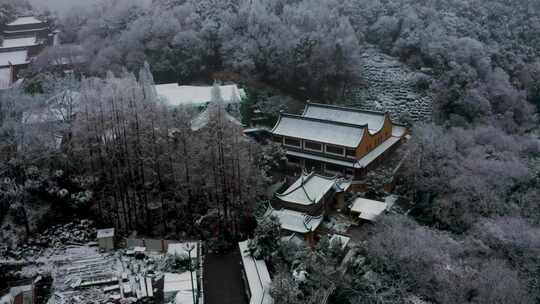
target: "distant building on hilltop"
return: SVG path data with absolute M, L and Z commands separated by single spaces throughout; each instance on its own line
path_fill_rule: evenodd
M 32 59 L 41 53 L 45 47 L 53 45 L 57 39 L 57 32 L 53 30 L 51 24 L 34 16 L 22 16 L 9 23 L 2 26 L 2 41 L 0 45 L 0 89 L 10 88 L 19 78 L 19 72 L 27 68 Z
M 393 123 L 387 113 L 361 110 L 352 108 L 312 103 L 308 103 L 302 115 L 281 114 L 272 131 L 273 141 L 282 145 L 286 150 L 289 165 L 302 167 L 309 171 L 313 170 L 330 174 L 340 174 L 357 178 L 363 176 L 367 171 L 383 161 L 384 157 L 399 145 L 403 141 L 408 130 L 405 126 Z
M 154 85 L 159 99 L 167 105 L 174 107 L 182 105 L 186 105 L 205 106 L 212 100 L 212 90 L 213 86 L 193 86 L 179 85 L 176 83 L 170 83 L 168 84 L 164 84 Z M 223 103 L 227 105 L 236 105 L 240 103 L 243 98 L 245 98 L 246 94 L 244 90 L 237 87 L 234 83 L 233 85 L 223 85 L 219 86 L 221 94 L 223 99 Z

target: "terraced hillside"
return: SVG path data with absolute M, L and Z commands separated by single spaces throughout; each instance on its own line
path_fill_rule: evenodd
M 361 58 L 361 72 L 366 83 L 366 87 L 353 89 L 349 98 L 349 104 L 367 109 L 388 111 L 393 118 L 397 119 L 407 112 L 414 121 L 430 121 L 432 113 L 432 100 L 429 95 L 417 93 L 414 87 L 416 80 L 419 76 L 419 72 L 413 71 L 404 64 L 398 61 L 398 59 L 384 54 L 373 46 L 365 50 Z M 429 77 L 423 73 L 422 76 Z

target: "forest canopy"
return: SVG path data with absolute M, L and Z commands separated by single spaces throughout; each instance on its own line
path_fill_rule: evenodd
M 215 231 L 240 235 L 252 219 L 254 206 L 263 200 L 269 171 L 283 156 L 278 147 L 262 147 L 242 137 L 240 126 L 227 118 L 217 88 L 208 109 L 208 125 L 201 133 L 193 133 L 189 125 L 199 110 L 183 108 L 171 110 L 158 103 L 152 83 L 208 84 L 218 80 L 232 80 L 248 87 L 269 87 L 302 101 L 313 99 L 335 104 L 347 103 L 351 89 L 366 86 L 360 58 L 368 47 L 395 57 L 420 76 L 415 88 L 432 98 L 433 117 L 425 121 L 411 121 L 411 134 L 397 192 L 411 205 L 405 215 L 390 215 L 371 227 L 360 252 L 367 257 L 341 274 L 335 252 L 322 245 L 315 249 L 276 247 L 275 222 L 258 228 L 256 238 L 265 248 L 252 250 L 278 264 L 273 295 L 299 303 L 315 303 L 321 286 L 334 289 L 333 303 L 403 303 L 411 294 L 436 303 L 538 303 L 540 299 L 540 245 L 538 241 L 540 218 L 540 150 L 538 122 L 540 92 L 540 1 L 492 0 L 258 0 L 160 0 L 147 7 L 131 0 L 101 1 L 87 10 L 73 9 L 56 20 L 64 47 L 43 52 L 27 72 L 29 86 L 0 92 L 0 136 L 4 160 L 0 165 L 0 222 L 4 231 L 32 233 L 49 220 L 89 214 L 126 232 L 134 230 L 162 235 L 194 235 L 209 239 Z M 74 77 L 59 76 L 49 63 L 69 53 L 85 59 Z M 10 20 L 29 7 L 16 1 L 0 2 L 0 23 Z M 308 284 L 297 284 L 289 270 L 298 263 L 313 274 Z M 284 98 L 271 96 L 263 100 L 275 115 L 285 107 Z M 52 124 L 33 120 L 44 109 L 54 109 L 49 115 L 62 118 Z M 66 139 L 58 150 L 57 134 Z M 326 277 L 336 279 L 332 286 Z

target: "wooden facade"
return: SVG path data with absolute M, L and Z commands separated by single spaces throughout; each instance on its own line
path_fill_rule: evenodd
M 325 173 L 331 175 L 341 175 L 360 178 L 369 170 L 376 166 L 401 143 L 408 131 L 406 127 L 393 123 L 388 114 L 382 112 L 366 111 L 350 108 L 313 104 L 308 104 L 302 116 L 282 114 L 272 131 L 274 142 L 282 145 L 287 151 L 287 155 L 290 165 Z M 306 132 L 302 130 L 307 125 L 311 128 L 320 128 L 322 133 L 328 133 L 330 129 L 335 128 L 341 130 L 335 132 L 335 136 L 318 136 L 313 132 Z M 319 107 L 316 117 L 309 117 L 308 107 Z M 325 109 L 330 113 L 325 117 Z M 299 126 L 294 126 L 295 120 Z M 357 133 L 360 128 L 363 132 Z M 343 117 L 343 121 L 338 121 Z M 281 122 L 286 119 L 286 123 Z
M 360 159 L 366 155 L 382 143 L 387 140 L 392 136 L 392 131 L 393 125 L 390 119 L 386 113 L 384 113 L 384 123 L 382 128 L 377 132 L 373 134 L 369 132 L 365 133 L 360 144 L 356 149 L 356 158 Z

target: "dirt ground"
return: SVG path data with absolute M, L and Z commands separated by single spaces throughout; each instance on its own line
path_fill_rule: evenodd
M 205 257 L 204 274 L 205 298 L 205 304 L 248 304 L 244 290 L 244 285 L 242 279 L 242 272 L 241 259 L 238 251 L 234 251 L 224 255 L 219 255 L 210 253 Z

